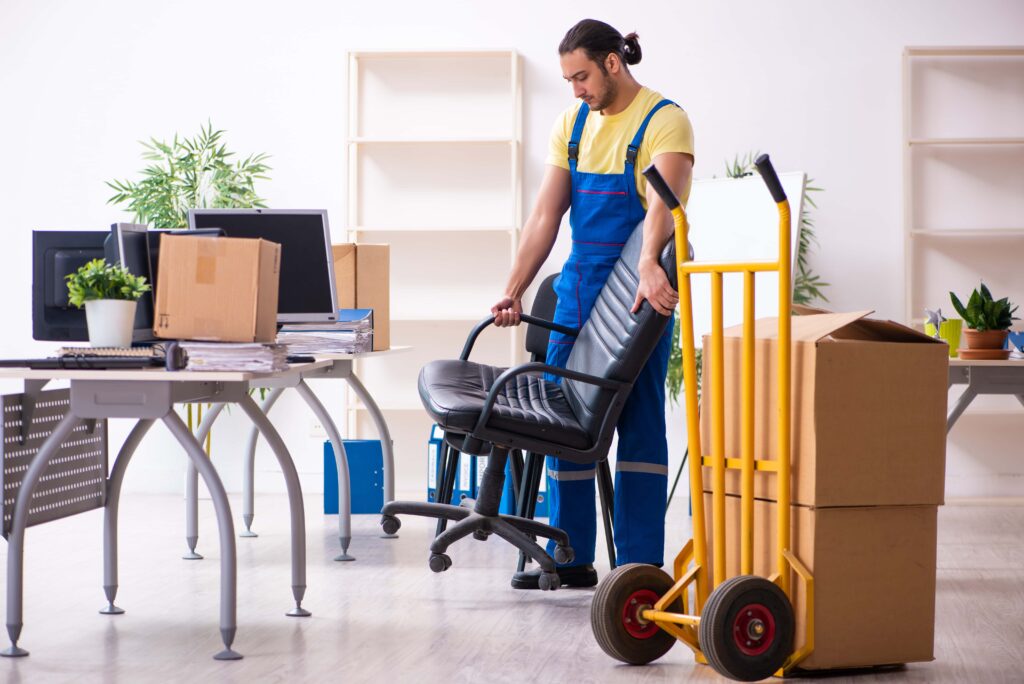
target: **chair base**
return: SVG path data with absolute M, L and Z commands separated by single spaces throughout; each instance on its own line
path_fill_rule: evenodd
M 573 554 L 567 533 L 560 529 L 534 520 L 508 515 L 485 515 L 466 507 L 435 503 L 404 501 L 394 501 L 386 504 L 382 510 L 382 525 L 392 529 L 398 521 L 396 515 L 405 514 L 431 518 L 443 519 L 456 522 L 435 537 L 430 547 L 431 555 L 430 567 L 436 572 L 447 570 L 451 563 L 445 553 L 452 544 L 462 538 L 471 535 L 482 539 L 493 533 L 506 540 L 536 562 L 545 573 L 552 575 L 548 583 L 557 585 L 556 561 L 528 535 L 551 539 L 557 544 L 556 556 L 559 563 L 571 563 Z

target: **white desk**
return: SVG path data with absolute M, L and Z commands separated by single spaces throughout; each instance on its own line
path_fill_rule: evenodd
M 963 384 L 967 386 L 947 416 L 947 434 L 975 397 L 981 394 L 991 394 L 1014 395 L 1024 406 L 1024 360 L 987 361 L 958 359 L 949 360 L 949 387 L 955 384 Z
M 401 346 L 382 351 L 351 354 L 316 355 L 318 363 L 287 377 L 253 381 L 253 386 L 271 389 L 260 407 L 264 414 L 268 414 L 285 389 L 294 387 L 326 430 L 334 452 L 338 475 L 338 533 L 341 552 L 334 561 L 355 561 L 348 551 L 351 540 L 351 505 L 349 468 L 343 442 L 334 421 L 306 382 L 310 379 L 332 379 L 345 380 L 365 407 L 375 424 L 382 446 L 384 485 L 384 504 L 394 500 L 394 467 L 393 444 L 385 418 L 373 398 L 353 371 L 353 361 L 380 358 L 407 351 L 412 347 Z M 242 537 L 257 537 L 251 529 L 254 516 L 255 449 L 260 432 L 255 424 L 247 440 L 244 455 Z M 189 462 L 186 483 L 186 541 L 189 548 L 184 559 L 199 559 L 203 557 L 195 551 L 198 539 L 198 474 Z M 224 407 L 217 403 L 206 414 L 196 434 L 201 444 Z M 397 535 L 383 535 L 389 539 Z
M 225 648 L 213 658 L 229 661 L 243 657 L 231 648 L 236 632 L 236 553 L 232 521 L 226 492 L 209 458 L 173 408 L 176 403 L 191 402 L 237 403 L 267 439 L 284 473 L 290 507 L 291 529 L 291 587 L 295 606 L 287 615 L 301 617 L 311 614 L 300 606 L 306 589 L 306 569 L 304 511 L 298 474 L 282 439 L 248 393 L 254 383 L 287 382 L 301 374 L 331 368 L 331 362 L 300 365 L 281 373 L 169 372 L 160 369 L 84 371 L 0 369 L 0 378 L 21 379 L 26 387 L 19 416 L 16 408 L 12 416 L 33 427 L 32 414 L 45 405 L 35 400 L 51 380 L 66 380 L 70 383 L 68 407 L 50 433 L 31 460 L 20 483 L 13 508 L 8 538 L 6 624 L 11 644 L 0 656 L 23 656 L 29 653 L 17 645 L 23 626 L 23 566 L 25 527 L 62 516 L 59 512 L 47 516 L 39 511 L 53 506 L 38 504 L 31 508 L 33 494 L 46 469 L 79 423 L 109 418 L 134 418 L 139 420 L 129 434 L 102 486 L 101 495 L 92 507 L 104 506 L 104 589 L 108 604 L 100 613 L 115 615 L 125 612 L 114 604 L 118 587 L 117 564 L 117 519 L 119 496 L 125 470 L 140 442 L 155 421 L 161 419 L 182 446 L 211 493 L 218 523 L 221 558 L 220 632 Z

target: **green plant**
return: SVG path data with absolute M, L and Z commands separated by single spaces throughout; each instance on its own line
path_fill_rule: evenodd
M 271 168 L 264 163 L 269 157 L 265 154 L 250 155 L 243 160 L 232 163 L 233 152 L 228 152 L 221 140 L 225 131 L 216 129 L 208 122 L 194 138 L 180 138 L 176 133 L 171 144 L 151 138 L 149 143 L 140 141 L 144 149 L 143 159 L 155 162 L 142 170 L 143 180 L 108 181 L 107 185 L 116 191 L 107 203 L 123 204 L 134 213 L 136 222 L 150 224 L 157 228 L 179 228 L 187 226 L 187 211 L 191 208 L 242 208 L 265 207 L 264 201 L 256 194 L 254 186 L 257 179 L 267 179 L 266 172 Z
M 1017 318 L 1013 315 L 1019 307 L 1011 304 L 1006 297 L 995 301 L 987 287 L 983 282 L 972 293 L 965 308 L 961 301 L 953 292 L 949 293 L 954 307 L 969 328 L 979 331 L 1000 330 L 1008 330 Z
M 69 303 L 80 309 L 86 301 L 106 299 L 137 301 L 143 293 L 151 289 L 145 277 L 133 275 L 122 266 L 109 264 L 103 259 L 94 259 L 81 267 L 74 273 L 65 276 L 69 295 Z
M 792 297 L 795 304 L 809 304 L 817 300 L 828 301 L 822 290 L 830 285 L 811 270 L 807 257 L 814 246 L 818 244 L 810 211 L 817 208 L 811 193 L 822 192 L 821 188 L 812 185 L 814 179 L 808 179 L 804 192 L 800 218 L 800 232 L 798 245 L 796 269 Z M 682 355 L 679 343 L 679 315 L 675 319 L 673 334 L 673 345 L 669 361 L 666 383 L 666 388 L 670 401 L 676 405 L 683 386 Z M 738 178 L 752 175 L 755 171 L 754 162 L 761 152 L 755 151 L 742 156 L 738 155 L 731 160 L 726 160 L 726 176 L 730 178 Z M 700 392 L 702 350 L 696 349 L 698 396 Z

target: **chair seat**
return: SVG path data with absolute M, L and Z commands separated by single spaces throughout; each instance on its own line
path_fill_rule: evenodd
M 578 449 L 588 449 L 592 444 L 590 437 L 576 419 L 559 385 L 544 379 L 541 375 L 518 375 L 508 383 L 498 395 L 487 427 L 515 433 L 523 433 L 552 443 Z M 423 366 L 419 378 L 419 393 L 426 410 L 443 429 L 466 434 L 471 434 L 482 412 L 488 393 L 498 376 L 507 369 L 459 360 L 438 360 Z

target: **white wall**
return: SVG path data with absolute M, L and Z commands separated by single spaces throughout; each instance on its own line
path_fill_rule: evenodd
M 696 133 L 697 178 L 723 174 L 723 160 L 755 148 L 771 152 L 779 170 L 805 170 L 827 191 L 818 197 L 817 223 L 821 244 L 812 265 L 832 286 L 828 291 L 833 309 L 874 308 L 883 317 L 903 318 L 901 153 L 901 50 L 905 45 L 1024 44 L 1024 4 L 1010 0 L 943 1 L 648 2 L 640 4 L 595 0 L 579 6 L 530 0 L 505 4 L 440 0 L 430 3 L 240 2 L 106 3 L 1 1 L 0 8 L 0 220 L 6 263 L 2 275 L 4 328 L 0 357 L 49 353 L 53 345 L 32 343 L 29 304 L 30 232 L 33 228 L 98 229 L 131 217 L 107 205 L 106 179 L 131 177 L 142 167 L 137 140 L 193 133 L 207 118 L 228 131 L 227 144 L 237 152 L 271 152 L 272 180 L 258 187 L 273 207 L 326 207 L 340 229 L 345 215 L 346 49 L 512 47 L 523 53 L 526 206 L 539 183 L 548 130 L 555 114 L 570 103 L 571 91 L 561 80 L 555 47 L 567 28 L 587 14 L 640 34 L 645 59 L 633 70 L 638 79 L 679 102 L 689 112 Z M 979 439 L 989 432 L 1019 432 L 1020 415 L 964 419 L 963 432 L 950 441 L 950 495 L 1024 494 L 1024 465 L 1013 450 L 1019 438 Z M 129 488 L 177 492 L 181 463 L 162 428 L 146 442 L 150 455 L 132 467 Z M 311 492 L 319 488 L 320 441 L 309 437 L 309 418 L 294 397 L 275 409 Z M 217 428 L 218 460 L 226 463 L 225 485 L 237 491 L 240 472 L 228 448 L 245 432 L 238 410 Z M 321 387 L 332 411 L 341 412 L 340 391 L 327 383 Z M 417 488 L 421 472 L 400 474 L 399 489 Z M 280 489 L 279 477 L 260 472 L 261 489 Z M 682 431 L 673 426 L 670 443 L 681 451 Z M 568 242 L 560 241 L 555 258 L 564 258 Z

